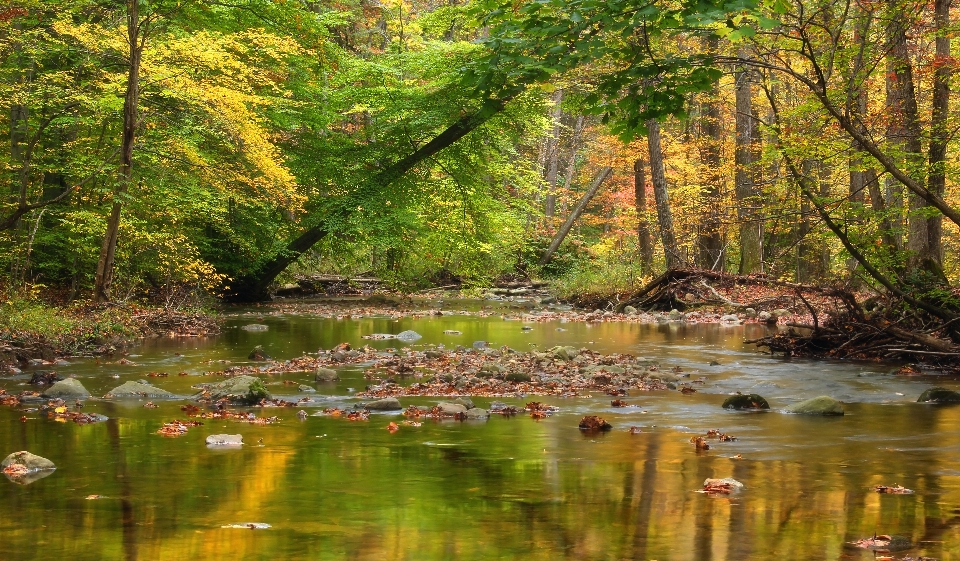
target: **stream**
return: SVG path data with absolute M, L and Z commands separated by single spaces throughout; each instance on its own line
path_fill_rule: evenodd
M 54 369 L 63 377 L 75 376 L 96 397 L 129 380 L 143 379 L 183 397 L 145 408 L 145 400 L 86 399 L 83 411 L 108 416 L 108 421 L 86 425 L 51 420 L 41 413 L 0 406 L 0 458 L 23 449 L 53 460 L 57 471 L 26 486 L 0 478 L 0 558 L 20 560 L 368 559 L 385 560 L 617 560 L 874 559 L 877 554 L 844 545 L 877 534 L 905 535 L 915 546 L 888 554 L 896 559 L 928 557 L 960 561 L 960 406 L 917 404 L 919 394 L 933 385 L 960 390 L 960 382 L 933 375 L 901 376 L 895 365 L 786 359 L 761 353 L 743 341 L 769 332 L 767 325 L 521 322 L 516 311 L 478 315 L 482 302 L 445 302 L 444 315 L 400 318 L 270 312 L 271 308 L 229 309 L 222 334 L 213 337 L 147 339 L 124 358 L 70 359 L 67 365 L 36 367 L 0 378 L 0 388 L 18 394 L 33 371 Z M 360 368 L 343 368 L 338 384 L 316 383 L 312 372 L 265 377 L 267 388 L 279 399 L 313 399 L 297 408 L 250 408 L 261 415 L 282 417 L 277 424 L 257 425 L 210 418 L 176 439 L 156 434 L 163 422 L 182 419 L 195 384 L 217 380 L 202 373 L 248 363 L 247 354 L 257 344 L 279 361 L 343 344 L 403 350 L 472 345 L 479 340 L 524 351 L 562 345 L 646 357 L 702 383 L 692 395 L 674 391 L 629 392 L 627 408 L 612 408 L 610 395 L 497 399 L 519 407 L 534 399 L 561 408 L 555 415 L 537 421 L 525 414 L 479 421 L 425 420 L 418 427 L 403 425 L 401 412 L 373 413 L 364 423 L 314 414 L 328 407 L 352 407 L 367 383 Z M 844 417 L 811 417 L 780 412 L 787 405 L 824 394 L 844 402 Z M 770 412 L 736 412 L 720 408 L 725 397 L 738 391 L 763 395 L 772 406 Z M 742 481 L 742 491 L 718 497 L 697 492 L 707 477 Z M 689 440 L 716 428 L 738 439 L 698 452 Z M 614 426 L 610 432 L 584 435 L 576 426 L 583 415 L 600 415 Z M 242 449 L 209 449 L 204 438 L 217 433 L 243 434 Z M 364 340 L 363 335 L 414 330 L 424 337 L 411 345 L 395 340 Z M 913 495 L 878 494 L 873 487 L 898 484 L 913 490 Z M 400 397 L 402 405 L 434 405 L 441 397 Z M 263 332 L 241 329 L 251 323 L 267 325 Z M 477 407 L 488 407 L 492 399 L 474 396 Z M 300 392 L 297 383 L 313 387 L 317 393 Z M 391 421 L 402 425 L 394 434 L 386 429 Z

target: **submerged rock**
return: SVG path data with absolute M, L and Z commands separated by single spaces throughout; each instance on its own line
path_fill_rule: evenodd
M 27 451 L 20 451 L 9 454 L 0 464 L 0 468 L 10 481 L 20 484 L 26 485 L 43 478 L 51 474 L 56 469 L 56 465 L 48 459 L 31 453 Z
M 43 396 L 49 398 L 73 399 L 86 398 L 91 395 L 81 383 L 77 379 L 69 378 L 55 383 L 49 388 L 43 392 Z
M 105 394 L 103 398 L 138 398 L 142 397 L 151 398 L 172 398 L 176 396 L 170 392 L 142 382 L 128 381 Z
M 248 358 L 249 360 L 258 361 L 266 361 L 273 360 L 271 356 L 267 354 L 262 345 L 258 345 L 249 353 Z
M 243 439 L 242 435 L 236 434 L 215 434 L 207 436 L 205 441 L 207 446 L 214 447 L 238 447 L 243 445 Z
M 789 406 L 784 410 L 789 413 L 808 415 L 841 416 L 845 414 L 841 403 L 835 399 L 828 396 L 819 396 Z
M 721 406 L 726 409 L 746 410 L 753 409 L 769 409 L 769 404 L 763 397 L 757 394 L 739 394 L 728 397 Z
M 583 431 L 590 432 L 607 431 L 613 429 L 612 425 L 607 422 L 601 417 L 591 415 L 583 417 L 579 423 L 578 428 Z
M 337 371 L 328 368 L 320 367 L 316 370 L 315 380 L 318 382 L 334 382 L 340 379 L 338 375 Z
M 949 403 L 960 402 L 960 392 L 955 391 L 940 387 L 935 387 L 924 391 L 918 399 L 917 402 L 922 403 Z
M 401 410 L 402 407 L 398 399 L 394 397 L 389 397 L 366 403 L 363 404 L 363 408 L 375 411 L 388 411 Z
M 205 386 L 204 391 L 194 397 L 199 398 L 207 398 L 213 401 L 227 399 L 230 403 L 244 405 L 252 405 L 257 403 L 262 399 L 271 399 L 271 395 L 267 390 L 262 380 L 253 376 L 243 375 Z
M 242 330 L 258 332 L 260 331 L 264 331 L 268 330 L 268 326 L 263 324 L 249 324 L 241 327 Z

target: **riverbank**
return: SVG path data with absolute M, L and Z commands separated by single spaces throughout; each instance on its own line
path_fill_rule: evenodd
M 180 337 L 195 337 L 215 334 L 220 331 L 216 314 L 210 310 L 198 307 L 177 309 L 133 303 L 98 305 L 82 302 L 60 305 L 39 300 L 12 297 L 0 303 L 0 367 L 11 370 L 31 364 L 53 364 L 60 359 L 77 356 L 100 356 L 124 351 L 145 338 L 165 336 Z

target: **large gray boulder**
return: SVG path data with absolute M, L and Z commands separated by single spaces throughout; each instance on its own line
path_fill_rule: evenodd
M 373 411 L 390 411 L 401 410 L 402 406 L 397 398 L 393 397 L 387 397 L 382 399 L 362 404 L 364 408 Z
M 840 416 L 844 415 L 844 410 L 840 402 L 828 396 L 819 396 L 789 406 L 784 410 L 789 413 L 808 415 Z
M 466 406 L 462 404 L 458 403 L 446 402 L 438 402 L 437 406 L 442 414 L 447 415 L 453 415 L 466 414 L 468 410 Z
M 174 398 L 176 396 L 170 392 L 145 383 L 133 381 L 129 381 L 109 391 L 104 397 L 109 398 Z
M 49 475 L 56 469 L 55 464 L 50 460 L 26 451 L 19 451 L 8 455 L 0 464 L 0 468 L 10 481 L 20 484 L 26 485 Z
M 465 414 L 466 419 L 477 420 L 485 420 L 490 417 L 490 413 L 486 410 L 478 407 L 474 407 L 467 410 Z
M 407 330 L 400 333 L 395 337 L 402 342 L 410 343 L 418 340 L 422 338 L 420 334 L 412 330 Z
M 244 375 L 233 377 L 218 383 L 206 385 L 201 393 L 197 394 L 194 398 L 205 398 L 215 401 L 226 399 L 231 403 L 241 405 L 252 405 L 257 403 L 262 399 L 268 399 L 272 397 L 261 379 L 253 376 Z
M 43 396 L 49 398 L 74 399 L 87 398 L 91 395 L 79 381 L 73 378 L 69 378 L 64 380 L 59 381 L 43 392 Z

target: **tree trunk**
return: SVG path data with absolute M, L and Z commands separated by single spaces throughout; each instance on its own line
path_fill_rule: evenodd
M 942 197 L 945 191 L 945 165 L 949 133 L 947 129 L 947 120 L 949 111 L 951 55 L 950 40 L 946 33 L 950 23 L 949 11 L 951 0 L 935 0 L 934 5 L 935 12 L 936 46 L 932 92 L 931 135 L 929 150 L 929 170 L 928 187 L 931 192 Z M 928 247 L 931 255 L 938 263 L 942 263 L 943 254 L 942 239 L 942 216 L 938 215 L 927 218 Z
M 581 148 L 581 140 L 586 118 L 581 114 L 576 119 L 570 145 L 570 154 L 568 159 L 564 176 L 564 180 L 562 192 L 567 192 L 572 184 L 573 178 L 576 170 L 577 156 Z
M 904 153 L 904 171 L 915 179 L 925 176 L 922 172 L 923 162 L 921 142 L 921 125 L 919 119 L 912 65 L 909 55 L 906 32 L 908 24 L 906 15 L 896 0 L 888 0 L 887 54 L 887 105 L 889 124 L 886 137 L 893 151 Z M 920 197 L 912 193 L 909 197 L 909 207 L 907 248 L 911 251 L 911 266 L 930 271 L 939 270 L 939 248 L 931 248 L 927 219 L 923 209 L 929 205 Z M 888 194 L 887 203 L 893 205 L 896 198 Z
M 740 233 L 740 275 L 759 273 L 762 269 L 763 252 L 762 241 L 762 223 L 758 218 L 762 209 L 762 199 L 754 181 L 753 158 L 755 150 L 754 144 L 757 137 L 756 122 L 753 112 L 752 93 L 750 74 L 744 65 L 739 65 L 735 74 L 736 134 L 735 164 L 736 166 L 735 185 Z M 741 52 L 742 59 L 746 52 Z
M 638 246 L 642 272 L 646 273 L 650 271 L 652 265 L 653 253 L 647 216 L 646 176 L 645 171 L 646 163 L 642 157 L 634 161 L 634 175 L 635 207 L 637 218 Z
M 699 251 L 698 263 L 701 268 L 723 271 L 725 267 L 724 243 L 722 227 L 722 202 L 721 145 L 722 141 L 721 106 L 718 96 L 720 89 L 718 80 L 712 87 L 707 99 L 703 104 L 703 114 L 701 118 L 701 159 L 706 169 L 705 178 L 705 185 L 702 191 L 703 213 L 698 239 Z M 715 36 L 710 36 L 705 40 L 707 54 L 715 57 L 719 48 L 719 39 Z
M 599 190 L 604 181 L 608 178 L 612 171 L 612 167 L 608 166 L 600 171 L 587 191 L 575 207 L 552 241 L 550 245 L 540 260 L 539 265 L 542 266 L 548 263 L 567 235 L 575 222 L 586 208 L 589 203 Z
M 651 178 L 657 210 L 661 241 L 664 249 L 666 269 L 670 269 L 680 266 L 682 263 L 674 235 L 673 222 L 666 182 L 664 159 L 661 147 L 661 143 L 659 122 L 651 118 L 647 121 L 648 135 L 648 143 L 651 171 Z
M 547 194 L 545 200 L 544 214 L 549 223 L 556 213 L 557 187 L 559 164 L 559 151 L 561 128 L 560 129 L 562 115 L 561 104 L 563 97 L 563 89 L 557 89 L 553 99 L 554 105 L 551 115 L 553 122 L 553 127 L 551 135 L 546 142 L 546 147 L 544 177 L 547 188 Z
M 96 302 L 110 301 L 110 290 L 113 279 L 115 256 L 118 238 L 122 205 L 121 199 L 128 190 L 133 177 L 133 165 L 132 160 L 138 117 L 139 85 L 139 75 L 142 52 L 147 31 L 141 27 L 137 0 L 127 0 L 127 31 L 130 57 L 126 92 L 123 109 L 123 125 L 120 158 L 119 182 L 114 193 L 114 200 L 109 217 L 96 272 L 94 291 L 94 298 Z

